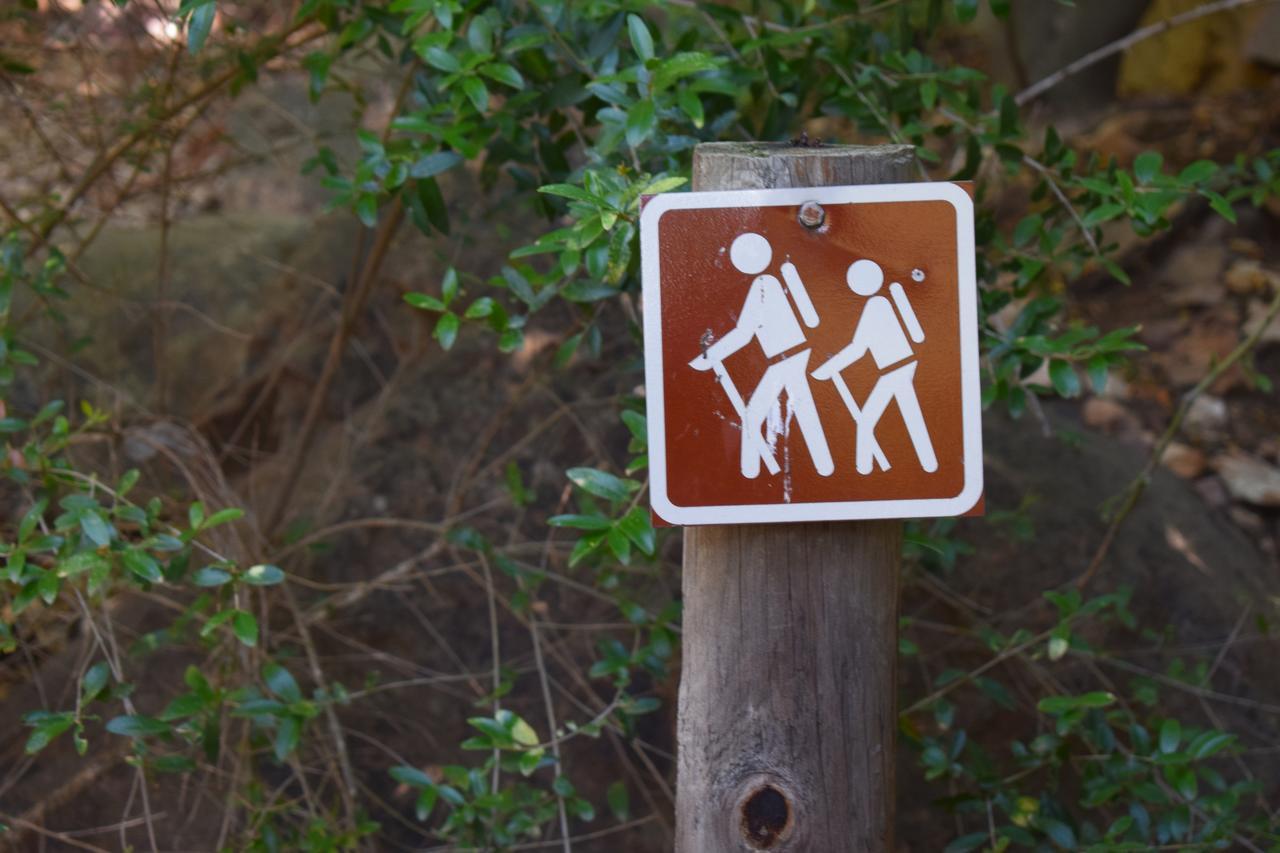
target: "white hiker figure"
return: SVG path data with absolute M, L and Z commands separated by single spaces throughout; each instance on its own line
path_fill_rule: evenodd
M 787 288 L 773 275 L 761 273 L 771 264 L 773 251 L 768 241 L 757 233 L 741 233 L 730 247 L 730 259 L 739 272 L 754 276 L 733 330 L 709 346 L 704 343 L 703 354 L 689 363 L 696 370 L 713 370 L 742 421 L 740 465 L 742 476 L 753 479 L 759 476 L 762 460 L 772 475 L 780 472 L 774 453 L 779 434 L 788 435 L 792 418 L 797 421 L 816 470 L 822 476 L 830 476 L 835 468 L 806 375 L 810 354 L 804 333 L 788 298 L 788 290 L 806 326 L 815 328 L 820 320 L 793 264 L 786 262 L 780 267 Z M 745 405 L 723 365 L 722 361 L 755 339 L 771 363 Z M 782 394 L 786 392 L 786 410 L 782 410 Z
M 927 472 L 935 472 L 939 466 L 913 385 L 917 364 L 911 343 L 921 344 L 926 338 L 901 284 L 894 281 L 888 288 L 893 302 L 879 294 L 885 275 L 879 265 L 863 258 L 848 267 L 846 281 L 853 292 L 868 299 L 859 318 L 851 343 L 813 372 L 815 379 L 833 381 L 856 423 L 856 469 L 862 475 L 871 473 L 875 462 L 885 471 L 891 467 L 875 437 L 875 429 L 890 402 L 896 399 L 921 467 Z M 881 374 L 861 408 L 855 402 L 839 372 L 869 353 Z M 923 273 L 915 272 L 912 278 L 923 281 Z

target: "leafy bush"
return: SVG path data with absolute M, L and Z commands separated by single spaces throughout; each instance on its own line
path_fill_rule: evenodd
M 195 110 L 244 90 L 281 65 L 305 71 L 314 100 L 359 88 L 361 62 L 400 76 L 394 105 L 384 126 L 357 131 L 354 159 L 321 143 L 306 167 L 372 235 L 363 268 L 347 285 L 333 351 L 340 357 L 401 224 L 430 236 L 450 233 L 449 171 L 471 168 L 490 197 L 537 215 L 548 227 L 535 241 L 509 244 L 500 274 L 483 278 L 461 261 L 443 268 L 437 288 L 405 294 L 405 303 L 430 317 L 435 339 L 446 351 L 465 335 L 487 333 L 501 352 L 518 351 L 535 316 L 563 308 L 574 319 L 553 360 L 558 371 L 599 358 L 610 311 L 633 319 L 638 284 L 637 217 L 641 195 L 681 189 L 697 142 L 721 139 L 785 140 L 797 131 L 914 145 L 922 178 L 977 181 L 978 201 L 1014 196 L 1021 212 L 1011 224 L 984 204 L 979 224 L 984 404 L 1021 414 L 1037 395 L 1080 396 L 1138 349 L 1133 328 L 1095 329 L 1067 317 L 1060 283 L 1095 269 L 1128 281 L 1115 252 L 1123 229 L 1145 238 L 1168 228 L 1176 210 L 1203 203 L 1231 221 L 1238 205 L 1263 205 L 1280 187 L 1280 152 L 1170 166 L 1154 151 L 1125 164 L 1074 148 L 1053 128 L 1024 121 L 1027 99 L 946 58 L 938 38 L 975 18 L 978 1 L 753 3 L 750 15 L 720 4 L 461 0 L 304 0 L 291 20 L 227 0 L 184 0 L 177 13 L 187 44 L 151 57 L 172 70 L 165 85 L 142 87 L 94 161 L 62 192 L 11 206 L 0 259 L 0 369 L 7 453 L 2 468 L 23 508 L 5 525 L 1 647 L 16 654 L 28 619 L 43 608 L 66 610 L 94 639 L 68 704 L 27 714 L 27 752 L 36 755 L 69 733 L 78 752 L 123 737 L 141 783 L 162 773 L 216 775 L 233 754 L 237 770 L 228 783 L 237 848 L 330 850 L 375 845 L 377 807 L 359 795 L 338 715 L 380 688 L 328 682 L 317 660 L 296 578 L 265 556 L 281 550 L 288 505 L 299 499 L 296 472 L 314 437 L 314 414 L 292 438 L 290 474 L 275 503 L 254 517 L 140 484 L 134 470 L 112 482 L 75 444 L 115 438 L 110 416 L 87 403 L 30 402 L 23 374 L 38 363 L 26 338 L 31 312 L 72 313 L 79 202 L 118 163 L 160 169 L 167 140 Z M 1276 847 L 1280 826 L 1251 796 L 1260 789 L 1220 760 L 1240 749 L 1233 735 L 1164 714 L 1152 695 L 1063 690 L 1022 711 L 1045 730 L 994 755 L 955 726 L 954 691 L 975 691 L 1001 706 L 1019 708 L 991 664 L 1097 655 L 1077 630 L 1086 621 L 1129 619 L 1124 594 L 1091 598 L 1051 592 L 1059 617 L 1046 631 L 976 629 L 990 662 L 949 676 L 902 715 L 925 777 L 949 783 L 947 807 L 985 829 L 959 835 L 948 850 Z M 670 570 L 645 506 L 643 398 L 622 401 L 629 462 L 617 473 L 588 466 L 568 469 L 572 500 L 548 524 L 572 532 L 571 582 L 610 602 L 629 629 L 600 629 L 597 660 L 582 675 L 614 694 L 602 707 L 541 729 L 502 703 L 514 680 L 499 667 L 465 743 L 475 761 L 427 768 L 424 754 L 386 769 L 412 792 L 416 817 L 441 839 L 467 848 L 502 849 L 570 831 L 605 805 L 620 825 L 631 821 L 628 785 L 579 792 L 560 752 L 570 740 L 631 732 L 660 705 L 652 686 L 669 680 L 679 643 L 679 604 L 655 577 Z M 450 526 L 442 542 L 484 569 L 493 620 L 499 604 L 526 629 L 543 668 L 534 601 L 551 576 L 476 527 Z M 166 590 L 181 603 L 170 625 L 125 647 L 104 604 L 121 590 Z M 131 673 L 162 646 L 198 650 L 166 702 L 139 706 Z M 907 548 L 919 571 L 944 573 L 965 548 L 941 522 L 913 527 Z M 214 534 L 232 526 L 250 543 L 239 558 L 218 551 Z M 528 504 L 519 468 L 506 469 L 510 502 Z M 266 634 L 269 605 L 289 610 L 289 626 Z M 40 70 L 6 59 L 5 75 L 38 76 Z M 326 368 L 314 394 L 322 402 L 334 375 Z M 903 655 L 921 653 L 904 632 Z M 1033 382 L 1046 366 L 1049 386 Z

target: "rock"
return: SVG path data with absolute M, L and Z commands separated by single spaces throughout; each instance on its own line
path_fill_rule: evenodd
M 1090 427 L 1112 433 L 1122 432 L 1137 426 L 1137 420 L 1127 406 L 1110 399 L 1093 397 L 1085 401 L 1082 410 L 1082 418 L 1085 424 Z
M 1241 259 L 1234 262 L 1227 271 L 1225 278 L 1226 288 L 1233 293 L 1244 295 L 1267 291 L 1273 274 L 1263 268 L 1259 261 L 1251 259 Z
M 1195 399 L 1182 424 L 1182 432 L 1191 438 L 1202 442 L 1215 440 L 1222 437 L 1226 425 L 1228 412 L 1226 403 L 1222 398 L 1207 394 L 1203 394 Z
M 1233 237 L 1228 240 L 1228 245 L 1231 250 L 1236 253 L 1257 260 L 1261 260 L 1265 257 L 1265 253 L 1262 247 L 1254 240 L 1242 237 Z
M 1185 318 L 1175 317 L 1159 317 L 1143 323 L 1138 333 L 1139 340 L 1148 347 L 1158 350 L 1164 349 L 1182 336 L 1187 324 Z
M 1154 345 L 1150 360 L 1163 370 L 1167 380 L 1176 387 L 1187 387 L 1197 383 L 1238 345 L 1240 337 L 1241 312 L 1232 300 L 1226 300 L 1201 313 L 1189 327 L 1177 334 L 1165 344 Z M 1238 371 L 1230 371 L 1223 378 L 1238 382 Z M 1222 389 L 1215 387 L 1215 393 L 1221 393 Z
M 1280 8 L 1269 6 L 1262 11 L 1246 43 L 1246 57 L 1253 62 L 1274 67 L 1280 66 Z
M 1241 529 L 1261 537 L 1265 531 L 1265 524 L 1262 518 L 1257 513 L 1239 506 L 1232 506 L 1229 511 L 1229 515 Z
M 1240 453 L 1231 453 L 1214 460 L 1214 466 L 1231 496 L 1237 500 L 1263 507 L 1280 507 L 1280 470 L 1258 458 Z
M 1164 466 L 1181 478 L 1190 480 L 1200 476 L 1207 468 L 1207 456 L 1197 448 L 1176 441 L 1170 443 L 1166 449 L 1161 461 Z
M 1226 253 L 1220 244 L 1186 246 L 1179 249 L 1172 254 L 1165 266 L 1165 278 L 1172 284 L 1167 300 L 1176 307 L 1194 307 L 1213 304 L 1221 300 L 1224 295 L 1221 274 L 1226 261 Z
M 1193 485 L 1195 490 L 1208 506 L 1218 508 L 1230 504 L 1230 496 L 1222 480 L 1214 476 L 1207 476 L 1196 481 Z
M 1129 399 L 1131 391 L 1130 383 L 1115 371 L 1109 371 L 1106 383 L 1103 389 L 1098 393 L 1102 397 L 1115 400 Z

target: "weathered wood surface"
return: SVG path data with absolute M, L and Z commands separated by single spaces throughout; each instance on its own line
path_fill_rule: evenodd
M 683 661 L 680 691 L 676 853 L 722 853 L 749 850 L 879 853 L 892 849 L 898 593 L 902 533 L 899 521 L 693 527 L 685 530 L 683 589 Z M 800 148 L 780 144 L 716 143 L 699 145 L 694 156 L 693 189 L 718 190 L 904 182 L 914 179 L 910 146 Z

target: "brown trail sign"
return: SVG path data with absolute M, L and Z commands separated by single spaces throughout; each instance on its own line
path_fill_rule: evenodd
M 972 199 L 950 182 L 666 194 L 650 200 L 642 216 L 651 488 L 654 511 L 669 524 L 704 524 L 958 515 L 970 510 L 981 496 L 982 474 Z
M 692 193 L 657 196 L 646 205 L 642 220 L 651 483 L 654 513 L 670 523 L 698 525 L 685 531 L 683 660 L 680 693 L 676 850 L 680 853 L 735 851 L 889 851 L 892 847 L 898 580 L 901 522 L 864 520 L 964 513 L 980 498 L 982 485 L 971 201 L 953 184 L 910 184 L 914 154 L 910 146 L 798 148 L 785 145 L 714 143 L 695 150 Z M 788 190 L 738 195 L 725 190 Z

